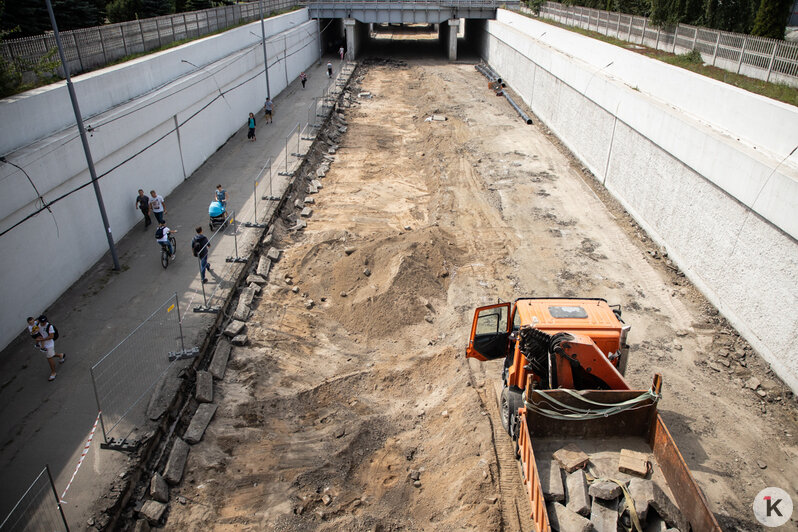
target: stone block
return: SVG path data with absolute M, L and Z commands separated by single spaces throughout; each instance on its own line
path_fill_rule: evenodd
M 274 262 L 278 261 L 280 259 L 281 251 L 273 247 L 271 247 L 268 251 L 266 255 L 267 258 Z
M 144 503 L 138 513 L 147 520 L 150 525 L 157 525 L 164 513 L 167 507 L 166 504 L 153 500 L 149 500 Z
M 565 502 L 565 494 L 561 470 L 557 463 L 549 460 L 540 460 L 537 463 L 542 490 L 546 501 Z
M 239 298 L 240 301 L 244 301 L 245 304 L 250 307 L 253 305 L 253 301 L 255 296 L 255 291 L 248 287 L 243 289 Z
M 323 168 L 319 168 L 316 172 L 316 176 L 319 178 L 321 178 L 325 177 L 326 173 L 326 172 Z
M 686 520 L 679 509 L 654 481 L 642 479 L 632 479 L 628 489 L 630 494 L 634 500 L 635 508 L 639 516 L 643 519 L 647 516 L 649 508 L 653 508 L 669 527 L 675 527 L 681 530 L 688 530 Z
M 247 344 L 248 340 L 248 338 L 246 334 L 240 334 L 236 336 L 231 340 L 232 344 L 236 346 L 243 346 Z
M 323 188 L 323 184 L 318 180 L 315 179 L 311 181 L 311 185 L 314 186 L 317 190 L 321 190 Z
M 210 372 L 206 371 L 198 371 L 196 375 L 196 391 L 195 395 L 196 399 L 199 403 L 209 403 L 213 401 L 213 378 Z
M 547 510 L 551 528 L 556 531 L 565 532 L 592 532 L 592 525 L 590 521 L 584 517 L 571 511 L 561 504 L 557 502 L 548 503 Z
M 629 450 L 627 449 L 622 449 L 620 453 L 619 464 L 618 468 L 620 472 L 645 477 L 649 473 L 650 466 L 647 454 Z
M 206 429 L 217 409 L 217 405 L 208 403 L 204 403 L 199 405 L 188 427 L 184 436 L 185 441 L 190 444 L 195 444 L 201 441 L 203 435 Z
M 270 232 L 263 238 L 262 242 L 263 246 L 270 246 L 273 240 L 273 235 L 270 228 Z
M 303 229 L 307 227 L 307 223 L 305 220 L 299 219 L 301 220 L 297 220 L 296 225 L 291 228 L 292 231 L 297 231 Z
M 224 335 L 229 337 L 233 337 L 241 333 L 245 329 L 246 324 L 240 321 L 234 320 L 228 324 L 223 333 Z
M 164 479 L 159 473 L 155 473 L 152 478 L 150 483 L 149 492 L 150 496 L 155 500 L 159 502 L 166 503 L 169 501 L 169 489 L 168 485 Z
M 596 532 L 617 532 L 618 526 L 617 500 L 610 501 L 594 498 L 591 507 L 590 520 Z
M 590 514 L 590 499 L 588 493 L 588 485 L 584 470 L 579 469 L 571 473 L 567 474 L 566 479 L 567 492 L 566 503 L 566 507 L 573 512 L 586 516 Z
M 294 204 L 295 208 L 299 208 L 302 207 L 302 202 L 299 198 L 295 199 Z
M 250 283 L 248 287 L 248 288 L 252 289 L 254 294 L 258 294 L 262 291 L 262 287 L 259 285 L 254 283 Z
M 268 276 L 272 263 L 267 257 L 261 256 L 259 260 L 258 266 L 256 270 L 258 276 L 259 276 L 265 280 Z
M 248 284 L 253 284 L 262 285 L 266 284 L 267 280 L 262 276 L 258 274 L 251 274 L 247 277 L 246 282 Z M 265 262 L 271 266 L 271 261 L 266 260 Z M 263 257 L 260 258 L 263 260 Z M 260 267 L 260 262 L 259 265 Z
M 318 193 L 318 188 L 311 184 L 309 184 L 307 188 L 307 193 L 310 194 L 314 194 Z
M 222 379 L 225 373 L 227 364 L 231 350 L 231 344 L 223 339 L 220 339 L 214 352 L 212 360 L 209 367 L 209 370 L 212 376 L 217 379 Z
M 179 483 L 182 478 L 190 447 L 185 441 L 178 437 L 175 440 L 165 468 L 163 478 L 170 484 L 174 485 Z
M 304 203 L 307 204 L 315 204 L 315 199 L 311 197 L 307 197 L 304 199 Z
M 569 474 L 578 469 L 585 467 L 589 460 L 589 456 L 573 445 L 569 445 L 554 452 L 553 457 L 559 464 L 561 468 L 565 470 Z
M 151 532 L 151 528 L 149 522 L 145 519 L 138 519 L 135 524 L 133 528 L 133 532 Z
M 607 501 L 616 499 L 620 497 L 622 493 L 622 490 L 620 486 L 614 482 L 610 481 L 597 481 L 590 485 L 589 490 L 589 495 L 592 497 Z
M 248 321 L 251 314 L 251 310 L 249 306 L 241 299 L 239 299 L 236 309 L 233 314 L 233 319 L 237 321 L 244 322 Z
M 313 211 L 312 210 L 310 207 L 306 207 L 304 208 L 303 208 L 300 214 L 301 217 L 307 218 L 311 216 Z

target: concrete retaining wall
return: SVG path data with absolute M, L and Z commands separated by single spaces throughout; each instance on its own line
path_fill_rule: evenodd
M 134 204 L 137 189 L 154 189 L 165 197 L 246 123 L 247 114 L 261 110 L 266 94 L 260 21 L 210 37 L 76 78 L 73 82 L 87 126 L 92 128 L 89 140 L 114 238 L 119 239 L 142 219 Z M 109 250 L 92 187 L 88 185 L 52 206 L 52 215 L 44 211 L 0 237 L 0 244 L 5 251 L 0 257 L 4 304 L 0 309 L 0 346 L 6 346 L 24 327 L 24 317 L 39 314 Z M 14 166 L 0 163 L 0 179 L 4 190 L 0 197 L 0 231 L 4 231 L 41 206 L 31 182 L 48 202 L 90 181 L 65 84 L 60 83 L 0 101 L 0 153 L 27 172 L 29 178 Z M 266 20 L 270 91 L 273 97 L 319 57 L 318 26 L 305 9 Z
M 798 285 L 798 151 L 792 153 L 798 129 L 798 109 L 589 38 L 501 9 L 496 21 L 488 21 L 480 38 L 482 56 L 622 204 L 753 346 L 794 391 L 798 390 Z

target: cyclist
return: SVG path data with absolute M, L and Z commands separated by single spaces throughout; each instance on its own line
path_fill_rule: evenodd
M 163 221 L 159 223 L 159 226 L 155 233 L 156 241 L 162 246 L 166 246 L 171 259 L 173 260 L 175 257 L 171 242 L 169 240 L 169 234 L 179 232 L 176 230 L 171 230 L 167 227 L 165 222 Z

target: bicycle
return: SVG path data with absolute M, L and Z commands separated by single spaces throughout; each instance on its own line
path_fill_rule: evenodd
M 160 243 L 161 249 L 161 263 L 164 269 L 168 268 L 170 257 L 171 259 L 167 245 L 164 243 Z M 176 254 L 176 239 L 170 234 L 168 237 L 169 242 L 171 243 L 173 254 Z

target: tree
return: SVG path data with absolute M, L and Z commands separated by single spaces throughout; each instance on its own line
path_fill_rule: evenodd
M 187 0 L 185 6 L 185 11 L 193 11 L 212 8 L 213 6 L 211 0 Z
M 14 35 L 18 37 L 42 34 L 52 29 L 45 2 L 41 0 L 14 1 L 7 5 L 0 21 L 0 26 L 4 29 L 19 28 L 19 32 Z M 103 14 L 94 1 L 84 0 L 52 0 L 53 8 L 60 32 L 78 28 L 95 26 L 103 23 Z
M 145 18 L 149 18 L 164 15 L 170 13 L 172 9 L 171 0 L 114 0 L 106 6 L 106 12 L 110 22 L 114 23 Z
M 752 34 L 777 39 L 784 39 L 785 31 L 791 8 L 793 3 L 792 0 L 761 0 L 755 19 L 752 31 Z

